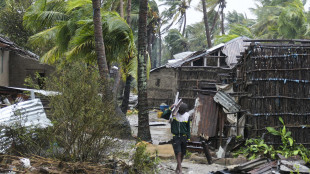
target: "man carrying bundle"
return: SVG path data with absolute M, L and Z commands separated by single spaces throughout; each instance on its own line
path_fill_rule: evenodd
M 182 169 L 181 164 L 186 153 L 187 141 L 189 141 L 190 137 L 190 114 L 187 112 L 188 108 L 187 104 L 183 103 L 181 103 L 178 108 L 174 108 L 174 105 L 170 108 L 164 111 L 162 118 L 169 120 L 170 118 L 171 128 L 171 133 L 173 134 L 173 138 L 172 143 L 177 162 L 176 173 L 182 173 Z M 175 109 L 174 110 L 178 109 L 178 111 L 177 112 L 173 112 L 175 114 L 171 115 L 171 112 L 172 114 L 171 108 Z

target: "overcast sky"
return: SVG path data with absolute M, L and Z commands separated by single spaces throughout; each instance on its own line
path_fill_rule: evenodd
M 226 0 L 227 4 L 225 9 L 224 10 L 225 13 L 229 12 L 227 11 L 231 11 L 235 10 L 240 13 L 246 14 L 248 18 L 253 19 L 256 17 L 250 12 L 249 8 L 254 8 L 255 6 L 255 1 L 253 0 Z M 202 21 L 202 13 L 195 10 L 194 8 L 197 7 L 200 0 L 192 0 L 191 5 L 191 7 L 187 13 L 187 25 L 193 24 L 198 22 Z M 305 8 L 308 11 L 310 4 L 308 1 Z M 161 11 L 165 10 L 165 7 L 162 7 L 161 5 L 160 10 Z M 157 3 L 160 4 L 160 3 L 161 2 Z

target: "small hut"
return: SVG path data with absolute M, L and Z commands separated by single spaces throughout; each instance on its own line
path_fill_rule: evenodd
M 174 56 L 175 59 L 170 60 L 167 64 L 151 70 L 148 85 L 148 101 L 150 107 L 158 107 L 161 103 L 172 104 L 175 96 L 178 91 L 180 93 L 179 97 L 192 108 L 194 106 L 195 100 L 199 91 L 208 92 L 210 88 L 213 92 L 216 84 L 226 84 L 232 82 L 231 76 L 232 68 L 237 64 L 237 56 L 245 50 L 243 40 L 249 38 L 245 37 L 238 37 L 224 44 L 220 44 L 209 49 L 201 51 L 180 53 Z
M 0 68 L 0 86 L 23 87 L 25 87 L 25 78 L 29 76 L 34 78 L 37 72 L 41 77 L 46 77 L 54 71 L 54 67 L 49 65 L 40 63 L 39 56 L 31 52 L 20 47 L 13 42 L 6 38 L 0 35 L 0 57 L 1 61 Z M 43 81 L 38 81 L 39 86 L 43 85 Z

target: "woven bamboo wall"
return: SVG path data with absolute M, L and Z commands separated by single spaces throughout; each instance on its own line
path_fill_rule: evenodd
M 284 43 L 276 43 L 254 44 L 252 43 L 243 55 L 237 68 L 237 81 L 236 86 L 239 92 L 244 92 L 248 95 L 240 97 L 240 104 L 244 110 L 248 110 L 247 125 L 253 126 L 249 130 L 249 137 L 258 137 L 267 132 L 265 127 L 273 127 L 278 128 L 282 126 L 279 120 L 280 115 L 286 124 L 287 129 L 291 131 L 293 137 L 297 143 L 301 143 L 307 146 L 310 146 L 310 45 L 307 43 L 292 44 Z M 281 140 L 273 136 L 267 135 L 266 142 L 273 144 L 280 144 Z
M 221 84 L 227 82 L 227 77 L 231 71 L 232 70 L 228 68 L 216 67 L 184 67 L 186 66 L 178 68 L 178 83 L 177 81 L 178 86 L 178 90 L 180 93 L 180 98 L 182 98 L 182 101 L 188 104 L 190 108 L 194 108 L 195 100 L 197 96 L 197 92 L 199 91 L 199 84 L 204 83 L 208 83 L 213 86 L 214 89 L 216 83 L 217 84 Z

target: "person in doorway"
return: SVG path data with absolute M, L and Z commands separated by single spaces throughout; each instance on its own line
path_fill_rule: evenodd
M 190 139 L 190 114 L 187 112 L 188 108 L 187 104 L 183 103 L 179 106 L 179 107 L 176 115 L 171 115 L 171 108 L 175 107 L 173 105 L 163 113 L 162 118 L 169 119 L 170 119 L 171 127 L 171 132 L 173 135 L 172 143 L 177 162 L 176 173 L 182 173 L 182 168 L 181 164 L 186 153 L 187 141 L 191 140 Z

